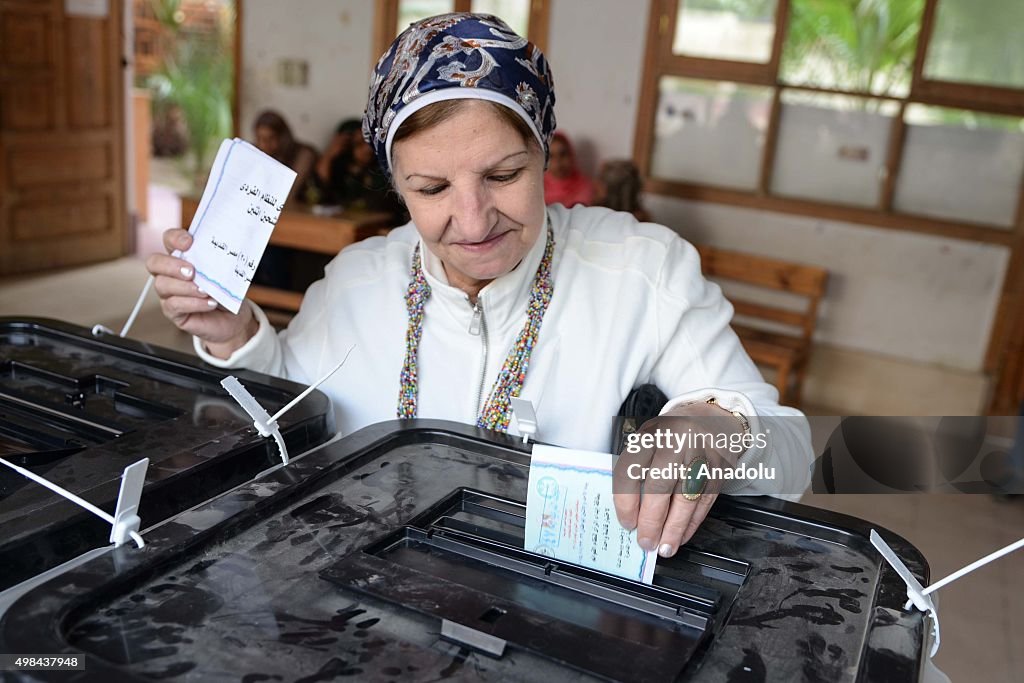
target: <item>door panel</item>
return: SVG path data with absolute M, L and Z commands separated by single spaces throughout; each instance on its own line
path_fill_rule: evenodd
M 123 256 L 127 218 L 125 206 L 124 129 L 121 2 L 110 0 L 108 17 L 66 16 L 63 0 L 0 0 L 0 231 L 0 275 L 82 264 Z

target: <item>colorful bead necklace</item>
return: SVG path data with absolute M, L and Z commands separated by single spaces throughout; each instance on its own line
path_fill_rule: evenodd
M 510 398 L 518 396 L 524 384 L 531 354 L 536 344 L 543 319 L 553 293 L 551 266 L 554 244 L 553 232 L 549 227 L 543 256 L 534 278 L 527 310 L 528 319 L 509 352 L 491 392 L 478 417 L 477 426 L 489 429 L 506 432 L 510 419 Z M 432 291 L 424 275 L 419 245 L 414 250 L 411 268 L 411 278 L 405 297 L 409 319 L 406 337 L 406 354 L 400 378 L 400 390 L 396 416 L 401 419 L 415 418 L 417 413 L 418 379 L 418 348 L 422 333 L 425 304 Z

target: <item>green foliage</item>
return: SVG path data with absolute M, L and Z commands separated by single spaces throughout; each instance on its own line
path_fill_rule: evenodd
M 150 5 L 158 22 L 173 33 L 177 32 L 181 26 L 180 20 L 181 0 L 150 0 Z
M 816 85 L 877 94 L 899 94 L 908 91 L 924 0 L 792 0 L 782 61 L 782 78 L 793 83 Z
M 986 0 L 983 7 L 975 0 L 946 0 L 938 4 L 936 12 L 936 27 L 931 40 L 925 66 L 925 76 L 938 79 L 1017 88 L 1024 88 L 1024 50 L 1021 39 L 1021 28 L 1024 24 L 1024 3 L 1019 0 Z
M 231 106 L 233 83 L 232 51 L 230 47 L 230 22 L 226 21 L 217 34 L 178 32 L 173 54 L 166 59 L 161 69 L 149 77 L 147 84 L 152 91 L 155 111 L 164 111 L 173 106 L 181 110 L 187 128 L 192 177 L 198 183 L 210 164 L 218 142 L 231 134 L 232 126 Z M 163 2 L 169 6 L 177 2 Z

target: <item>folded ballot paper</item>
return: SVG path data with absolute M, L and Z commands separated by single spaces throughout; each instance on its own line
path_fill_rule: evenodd
M 216 156 L 207 184 L 189 229 L 194 239 L 192 247 L 180 256 L 194 266 L 195 283 L 221 305 L 233 313 L 238 313 L 278 218 L 296 177 L 295 172 L 242 139 L 224 140 Z
M 635 530 L 627 531 L 618 522 L 613 504 L 612 489 L 613 458 L 611 454 L 559 448 L 539 444 L 534 446 L 529 473 L 524 549 L 533 552 L 648 584 L 652 583 L 657 555 L 655 551 L 645 552 L 637 543 Z

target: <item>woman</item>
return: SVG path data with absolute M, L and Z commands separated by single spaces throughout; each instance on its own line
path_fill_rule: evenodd
M 296 177 L 285 203 L 307 202 L 309 193 L 316 194 L 314 172 L 317 161 L 317 152 L 309 145 L 296 141 L 288 124 L 280 114 L 271 110 L 265 110 L 256 117 L 253 126 L 256 147 L 268 155 L 296 172 Z M 304 290 L 309 281 L 303 279 L 302 274 L 308 258 L 301 252 L 285 247 L 268 245 L 253 277 L 253 282 L 258 285 L 280 289 Z
M 544 177 L 545 198 L 547 205 L 559 203 L 567 207 L 572 207 L 578 204 L 589 205 L 593 203 L 594 188 L 591 179 L 582 173 L 578 166 L 574 150 L 567 136 L 560 132 L 555 132 L 550 142 L 548 167 Z
M 603 208 L 545 206 L 543 174 L 548 146 L 555 124 L 551 75 L 542 53 L 489 15 L 449 14 L 416 22 L 400 36 L 375 67 L 363 131 L 411 214 L 410 224 L 345 249 L 328 267 L 325 279 L 311 286 L 293 323 L 278 336 L 256 306 L 244 306 L 237 317 L 217 308 L 191 283 L 191 266 L 168 255 L 153 255 L 148 261 L 165 314 L 180 328 L 196 336 L 195 347 L 202 359 L 221 367 L 245 367 L 311 383 L 333 366 L 354 343 L 352 358 L 321 388 L 332 398 L 342 433 L 392 418 L 428 417 L 466 422 L 501 431 L 509 429 L 509 397 L 518 396 L 531 400 L 539 418 L 537 438 L 562 446 L 607 451 L 612 417 L 633 388 L 652 382 L 672 397 L 664 412 L 696 423 L 716 419 L 735 435 L 762 415 L 796 416 L 771 433 L 771 443 L 743 454 L 744 463 L 764 462 L 777 467 L 788 491 L 801 491 L 808 481 L 809 439 L 799 412 L 777 405 L 777 392 L 764 382 L 728 325 L 732 310 L 717 288 L 702 279 L 697 251 L 671 231 Z M 615 495 L 621 524 L 638 530 L 639 545 L 670 557 L 693 533 L 716 497 L 714 491 L 649 495 L 635 492 Z M 657 449 L 639 455 L 651 463 L 690 462 L 698 454 Z M 168 250 L 187 249 L 191 239 L 184 231 L 169 231 L 164 239 Z M 746 492 L 759 492 L 758 482 L 736 482 Z
M 288 124 L 279 113 L 266 109 L 258 115 L 254 123 L 255 146 L 268 155 L 295 171 L 297 176 L 286 201 L 306 201 L 306 194 L 317 159 L 317 152 L 312 146 L 296 141 Z
M 336 203 L 346 208 L 388 213 L 391 217 L 387 220 L 389 225 L 398 225 L 408 221 L 408 216 L 387 178 L 376 163 L 373 147 L 360 137 L 352 145 L 350 152 L 344 158 L 342 164 L 337 164 L 333 170 L 329 195 L 332 203 Z
M 332 179 L 341 173 L 348 162 L 348 158 L 351 154 L 353 146 L 357 139 L 361 139 L 361 119 L 346 119 L 339 123 L 323 155 L 321 155 L 316 164 L 316 185 L 327 195 L 325 203 L 330 203 L 333 199 L 329 196 L 332 183 Z

